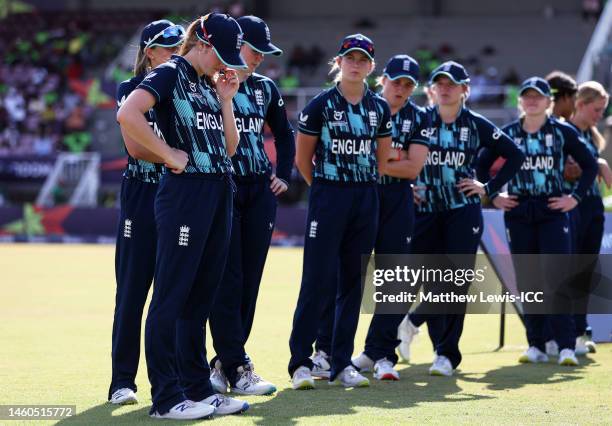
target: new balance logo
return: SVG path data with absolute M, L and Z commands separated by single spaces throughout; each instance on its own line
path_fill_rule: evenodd
M 189 237 L 190 227 L 184 225 L 180 227 L 180 229 L 178 243 L 179 246 L 188 246 Z
M 472 227 L 473 234 L 476 235 L 479 233 L 480 229 L 480 227 Z
M 316 238 L 318 223 L 317 221 L 311 221 L 310 226 L 309 233 L 309 237 L 312 238 Z
M 132 222 L 130 219 L 126 219 L 124 223 L 124 225 L 123 234 L 124 238 L 131 238 L 132 234 Z

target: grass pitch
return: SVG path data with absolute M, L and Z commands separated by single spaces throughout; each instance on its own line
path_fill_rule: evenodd
M 274 248 L 270 252 L 262 285 L 254 327 L 247 350 L 254 360 L 258 373 L 278 386 L 279 391 L 271 397 L 246 397 L 252 408 L 243 415 L 213 419 L 211 424 L 377 424 L 451 423 L 456 424 L 521 424 L 544 423 L 567 424 L 612 424 L 612 345 L 599 345 L 597 354 L 582 359 L 579 368 L 560 367 L 553 363 L 542 365 L 519 365 L 517 359 L 526 344 L 523 327 L 515 314 L 508 317 L 505 349 L 494 353 L 498 341 L 499 319 L 497 315 L 468 315 L 461 344 L 464 357 L 459 373 L 451 378 L 431 377 L 426 374 L 432 358 L 431 343 L 423 331 L 414 345 L 412 365 L 398 365 L 402 381 L 383 384 L 373 380 L 370 389 L 346 389 L 328 387 L 325 381 L 318 381 L 316 391 L 292 391 L 286 371 L 290 328 L 301 276 L 301 249 Z M 59 424 L 164 424 L 148 417 L 150 394 L 143 354 L 137 379 L 140 405 L 115 407 L 105 402 L 110 376 L 111 331 L 115 289 L 113 256 L 115 247 L 99 245 L 0 245 L 0 404 L 76 404 L 77 415 Z M 355 352 L 362 350 L 370 315 L 361 315 Z M 27 422 L 0 420 L 0 424 L 17 425 Z M 29 424 L 54 424 L 58 421 L 33 421 Z

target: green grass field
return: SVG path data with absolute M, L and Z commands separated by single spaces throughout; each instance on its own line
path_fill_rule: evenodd
M 545 365 L 519 365 L 516 360 L 526 344 L 522 325 L 515 315 L 508 316 L 506 347 L 497 353 L 499 317 L 495 315 L 468 315 L 462 342 L 464 362 L 454 378 L 429 377 L 426 373 L 432 357 L 431 344 L 423 331 L 414 345 L 413 365 L 399 365 L 401 381 L 393 383 L 373 383 L 370 389 L 351 389 L 329 388 L 326 382 L 319 381 L 315 391 L 292 391 L 286 371 L 290 327 L 301 276 L 301 249 L 272 249 L 268 258 L 253 331 L 248 349 L 260 374 L 277 385 L 279 392 L 270 397 L 247 397 L 252 408 L 244 415 L 213 419 L 213 423 L 236 424 L 401 424 L 405 423 L 518 424 L 546 423 L 565 424 L 612 424 L 612 345 L 599 345 L 598 353 L 582 359 L 579 368 L 560 367 L 553 363 Z M 105 402 L 110 375 L 110 346 L 115 287 L 112 246 L 62 245 L 0 245 L 0 337 L 0 404 L 76 404 L 78 415 L 60 424 L 164 424 L 148 417 L 150 395 L 143 355 L 137 379 L 141 403 L 135 406 L 113 407 Z M 356 341 L 356 351 L 361 351 L 370 317 L 362 314 Z M 0 420 L 0 424 L 21 424 Z M 36 421 L 30 424 L 57 423 Z

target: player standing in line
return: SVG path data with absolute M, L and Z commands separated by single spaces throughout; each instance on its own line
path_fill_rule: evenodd
M 295 155 L 295 147 L 293 131 L 286 114 L 283 100 L 274 82 L 265 76 L 254 73 L 267 54 L 279 55 L 283 52 L 271 43 L 270 32 L 265 22 L 256 16 L 245 16 L 237 20 L 245 34 L 241 54 L 249 68 L 238 73 L 241 84 L 233 102 L 241 140 L 236 153 L 232 158 L 238 191 L 235 195 L 230 253 L 222 282 L 217 292 L 210 319 L 210 327 L 217 356 L 211 360 L 212 369 L 211 382 L 218 392 L 225 393 L 229 384 L 232 391 L 241 394 L 259 395 L 273 393 L 277 388 L 256 374 L 250 359 L 246 354 L 245 347 L 253 322 L 257 296 L 274 226 L 277 203 L 276 197 L 287 190 Z M 268 124 L 274 136 L 277 155 L 276 173 L 272 173 L 272 165 L 264 149 L 264 123 Z
M 429 109 L 433 131 L 428 158 L 416 184 L 425 188 L 417 208 L 412 253 L 445 255 L 462 254 L 474 255 L 467 268 L 473 267 L 478 246 L 483 230 L 480 196 L 485 195 L 493 196 L 519 170 L 524 157 L 509 137 L 487 119 L 464 106 L 469 93 L 469 77 L 464 67 L 456 62 L 450 61 L 442 64 L 431 73 L 430 82 L 436 103 L 434 107 Z M 427 320 L 430 335 L 436 354 L 429 370 L 431 375 L 451 376 L 462 358 L 459 348 L 459 341 L 462 333 L 465 313 L 431 313 L 431 307 L 424 302 L 416 312 L 409 315 L 407 321 L 410 328 L 414 330 Z M 496 177 L 483 184 L 473 178 L 473 167 L 478 151 L 483 148 L 488 148 L 507 160 Z M 466 305 L 454 309 L 465 312 Z
M 170 172 L 163 174 L 155 200 L 155 216 L 158 234 L 154 290 L 145 328 L 145 347 L 153 404 L 150 413 L 152 417 L 174 419 L 196 419 L 218 414 L 231 414 L 249 409 L 246 402 L 216 394 L 210 383 L 205 344 L 205 325 L 214 300 L 214 295 L 222 277 L 229 248 L 233 191 L 231 155 L 235 153 L 239 138 L 231 102 L 238 89 L 239 83 L 234 69 L 247 68 L 240 55 L 242 32 L 235 19 L 223 14 L 213 13 L 197 19 L 189 26 L 180 54 L 148 74 L 119 110 L 118 119 L 125 131 L 132 139 L 163 159 Z M 152 107 L 167 143 L 157 137 L 142 115 Z
M 295 389 L 310 389 L 314 387 L 311 356 L 323 308 L 321 300 L 328 300 L 330 294 L 336 294 L 335 315 L 332 342 L 330 384 L 340 384 L 345 387 L 360 387 L 370 385 L 368 379 L 359 374 L 351 363 L 361 299 L 361 255 L 370 254 L 375 244 L 378 213 L 377 179 L 379 166 L 386 164 L 390 151 L 392 126 L 389 107 L 386 101 L 368 89 L 364 79 L 374 70 L 374 45 L 370 39 L 360 34 L 345 37 L 333 65 L 332 72 L 337 71 L 336 85 L 315 97 L 300 114 L 296 163 L 303 177 L 311 186 L 304 252 L 303 275 L 289 343 L 291 355 L 288 369 Z
M 160 178 L 163 171 L 160 158 L 136 144 L 131 144 L 133 157 L 128 151 L 128 166 L 124 173 L 120 195 L 121 205 L 115 255 L 115 267 L 117 287 L 112 337 L 112 378 L 108 394 L 109 401 L 114 404 L 137 404 L 135 379 L 139 363 L 142 314 L 155 269 L 156 233 L 154 214 L 154 200 Z M 183 28 L 167 20 L 160 20 L 149 23 L 142 31 L 134 68 L 134 77 L 121 83 L 117 91 L 117 103 L 119 107 L 144 78 L 150 70 L 169 60 L 172 54 L 176 52 L 184 34 Z M 145 119 L 158 135 L 163 138 L 156 123 L 153 110 L 145 112 Z M 129 140 L 129 136 L 123 134 L 124 139 Z M 150 162 L 140 158 L 150 158 Z
M 419 175 L 427 157 L 430 131 L 429 117 L 423 109 L 409 100 L 418 83 L 419 75 L 419 64 L 408 55 L 396 55 L 389 60 L 379 80 L 382 90 L 382 95 L 390 106 L 393 126 L 393 139 L 391 159 L 384 168 L 385 175 L 381 176 L 378 183 L 378 193 L 380 202 L 379 223 L 375 248 L 375 254 L 408 254 L 411 250 L 411 242 L 414 230 L 414 205 L 412 183 Z M 393 368 L 398 359 L 394 349 L 398 346 L 397 332 L 398 326 L 405 314 L 375 314 L 372 318 L 366 339 L 364 352 L 351 361 L 362 372 L 373 370 L 373 377 L 379 380 L 399 380 L 399 373 Z
M 568 123 L 574 127 L 581 137 L 581 140 L 598 163 L 599 174 L 609 189 L 612 184 L 612 172 L 606 160 L 599 157 L 599 153 L 605 149 L 606 141 L 596 127 L 605 112 L 610 96 L 599 82 L 589 81 L 579 85 L 577 93 L 574 113 Z M 588 190 L 585 197 L 572 212 L 575 212 L 575 246 L 573 252 L 579 254 L 599 254 L 604 230 L 604 208 L 600 189 L 596 179 Z M 596 351 L 596 346 L 590 337 L 586 314 L 575 314 L 574 319 L 577 337 L 576 344 L 576 355 L 583 355 L 587 353 Z M 581 272 L 577 279 L 578 283 L 586 286 L 592 282 L 595 261 L 589 269 Z
M 525 154 L 526 160 L 518 174 L 509 182 L 507 193 L 498 194 L 492 200 L 495 207 L 504 210 L 504 217 L 511 254 L 571 254 L 570 222 L 567 212 L 575 208 L 584 198 L 597 173 L 597 168 L 595 160 L 572 127 L 548 115 L 551 104 L 551 89 L 546 80 L 534 76 L 524 81 L 519 92 L 519 106 L 524 113 L 521 118 L 503 128 Z M 551 327 L 552 336 L 560 348 L 558 364 L 573 366 L 578 364 L 574 351 L 576 340 L 575 328 L 573 318 L 566 314 L 545 315 L 528 312 L 523 315 L 529 347 L 518 360 L 522 363 L 536 363 L 549 361 L 545 351 L 545 331 L 547 324 Z M 571 194 L 563 194 L 563 159 L 570 154 L 583 169 L 582 176 Z M 486 175 L 497 155 L 485 150 L 480 156 L 477 169 L 479 177 Z M 522 274 L 534 271 L 523 271 L 520 265 L 516 269 L 518 287 L 528 281 L 527 277 L 521 278 Z

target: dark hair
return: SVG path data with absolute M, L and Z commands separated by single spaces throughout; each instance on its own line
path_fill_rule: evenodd
M 576 94 L 578 90 L 578 86 L 576 82 L 572 77 L 565 73 L 557 70 L 550 73 L 545 77 L 550 86 L 553 97 L 555 101 L 566 96 L 572 96 Z

